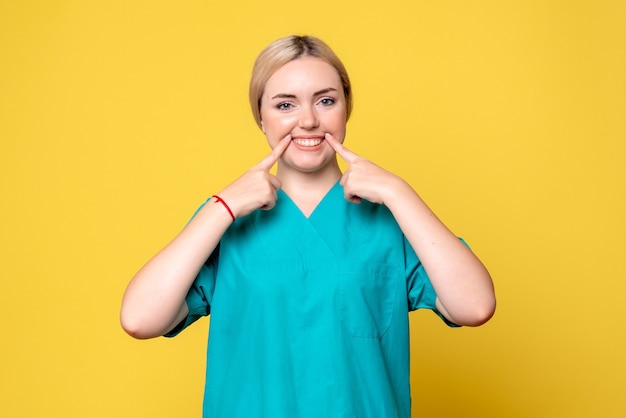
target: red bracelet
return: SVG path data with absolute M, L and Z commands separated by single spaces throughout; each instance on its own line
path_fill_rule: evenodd
M 233 222 L 234 222 L 236 218 L 235 216 L 228 205 L 227 204 L 222 198 L 217 195 L 213 195 L 212 197 L 216 199 L 216 203 L 218 202 L 222 204 L 226 209 L 232 218 Z

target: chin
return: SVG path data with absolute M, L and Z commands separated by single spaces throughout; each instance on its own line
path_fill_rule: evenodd
M 293 170 L 305 173 L 313 173 L 321 171 L 329 167 L 335 160 L 331 158 L 319 159 L 321 158 L 316 158 L 311 160 L 292 160 L 288 161 L 288 166 Z

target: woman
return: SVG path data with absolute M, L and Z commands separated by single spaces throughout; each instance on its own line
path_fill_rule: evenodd
M 408 311 L 423 308 L 432 309 L 450 325 L 477 326 L 490 319 L 496 307 L 491 278 L 479 259 L 442 224 L 404 180 L 342 146 L 352 106 L 352 92 L 346 69 L 330 48 L 317 38 L 293 36 L 275 41 L 260 54 L 254 66 L 250 87 L 250 100 L 256 120 L 272 150 L 263 160 L 206 202 L 179 235 L 142 268 L 131 281 L 124 296 L 121 314 L 122 327 L 136 339 L 175 335 L 202 315 L 211 314 L 203 417 L 410 417 Z M 349 164 L 344 174 L 339 170 L 337 154 Z M 269 170 L 277 163 L 276 176 Z

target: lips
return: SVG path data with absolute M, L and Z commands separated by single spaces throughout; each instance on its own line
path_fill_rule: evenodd
M 298 145 L 302 147 L 315 147 L 319 145 L 320 145 L 323 140 L 323 138 L 315 137 L 317 138 L 293 138 L 293 142 Z

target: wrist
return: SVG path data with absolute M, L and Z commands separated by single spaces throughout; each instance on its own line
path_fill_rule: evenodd
M 400 177 L 395 175 L 391 175 L 391 176 L 387 178 L 382 194 L 383 202 L 386 206 L 388 206 L 402 199 L 407 193 L 407 188 L 413 191 L 409 184 Z
M 235 222 L 236 218 L 233 212 L 227 202 L 223 200 L 220 196 L 216 195 L 213 195 L 212 198 L 213 202 L 217 204 L 221 204 L 225 210 L 230 216 L 233 222 Z

